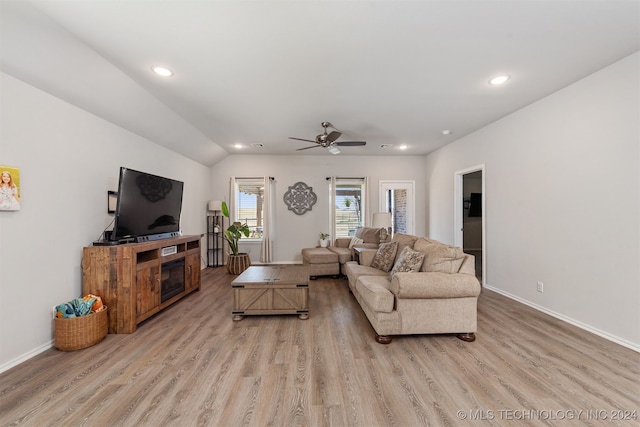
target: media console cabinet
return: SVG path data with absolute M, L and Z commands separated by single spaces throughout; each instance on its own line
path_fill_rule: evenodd
M 200 271 L 201 261 L 200 236 L 195 235 L 138 243 L 130 243 L 112 246 L 92 246 L 83 248 L 82 267 L 83 276 L 82 281 L 83 295 L 93 294 L 101 297 L 108 310 L 109 333 L 126 334 L 134 332 L 138 324 L 192 292 L 200 289 Z

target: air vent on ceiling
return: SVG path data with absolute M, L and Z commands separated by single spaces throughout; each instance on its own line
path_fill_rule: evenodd
M 393 146 L 393 144 L 382 144 L 378 147 L 381 149 L 385 149 L 389 148 Z
M 251 147 L 257 148 L 260 148 L 264 146 L 262 143 L 253 143 L 252 142 Z

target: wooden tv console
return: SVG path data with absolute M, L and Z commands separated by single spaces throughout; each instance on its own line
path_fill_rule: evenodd
M 126 334 L 134 332 L 139 323 L 179 300 L 190 293 L 200 289 L 201 256 L 200 236 L 194 235 L 140 243 L 130 243 L 112 246 L 92 246 L 83 248 L 82 268 L 83 274 L 83 295 L 92 294 L 100 296 L 108 309 L 109 333 Z M 169 265 L 177 265 L 180 274 L 180 260 L 184 260 L 184 289 L 163 302 L 161 285 L 169 270 Z M 163 279 L 163 264 L 167 268 Z

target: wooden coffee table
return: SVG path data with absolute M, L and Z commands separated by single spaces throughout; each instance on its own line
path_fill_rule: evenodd
M 300 319 L 308 319 L 309 315 L 308 301 L 309 273 L 308 266 L 290 265 L 286 266 L 251 266 L 232 281 L 233 295 L 233 309 L 232 313 L 234 321 L 242 320 L 244 315 L 265 315 L 288 314 L 298 314 Z

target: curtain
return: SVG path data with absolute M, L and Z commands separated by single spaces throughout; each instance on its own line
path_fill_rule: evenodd
M 272 212 L 274 204 L 272 198 L 273 191 L 272 190 L 272 181 L 269 176 L 265 176 L 264 178 L 263 209 L 263 228 L 260 261 L 263 263 L 270 263 L 272 260 L 272 242 L 271 238 L 272 232 L 272 219 L 273 215 Z
M 336 178 L 337 177 L 333 176 L 329 178 L 330 183 L 329 190 L 329 208 L 330 214 L 329 218 L 331 230 L 330 231 L 331 238 L 334 242 L 337 235 L 336 220 L 336 207 L 335 203 L 336 199 Z
M 236 178 L 232 176 L 230 179 L 229 198 L 227 203 L 229 211 L 229 217 L 228 221 L 231 223 L 226 225 L 228 226 L 234 222 L 236 206 Z

